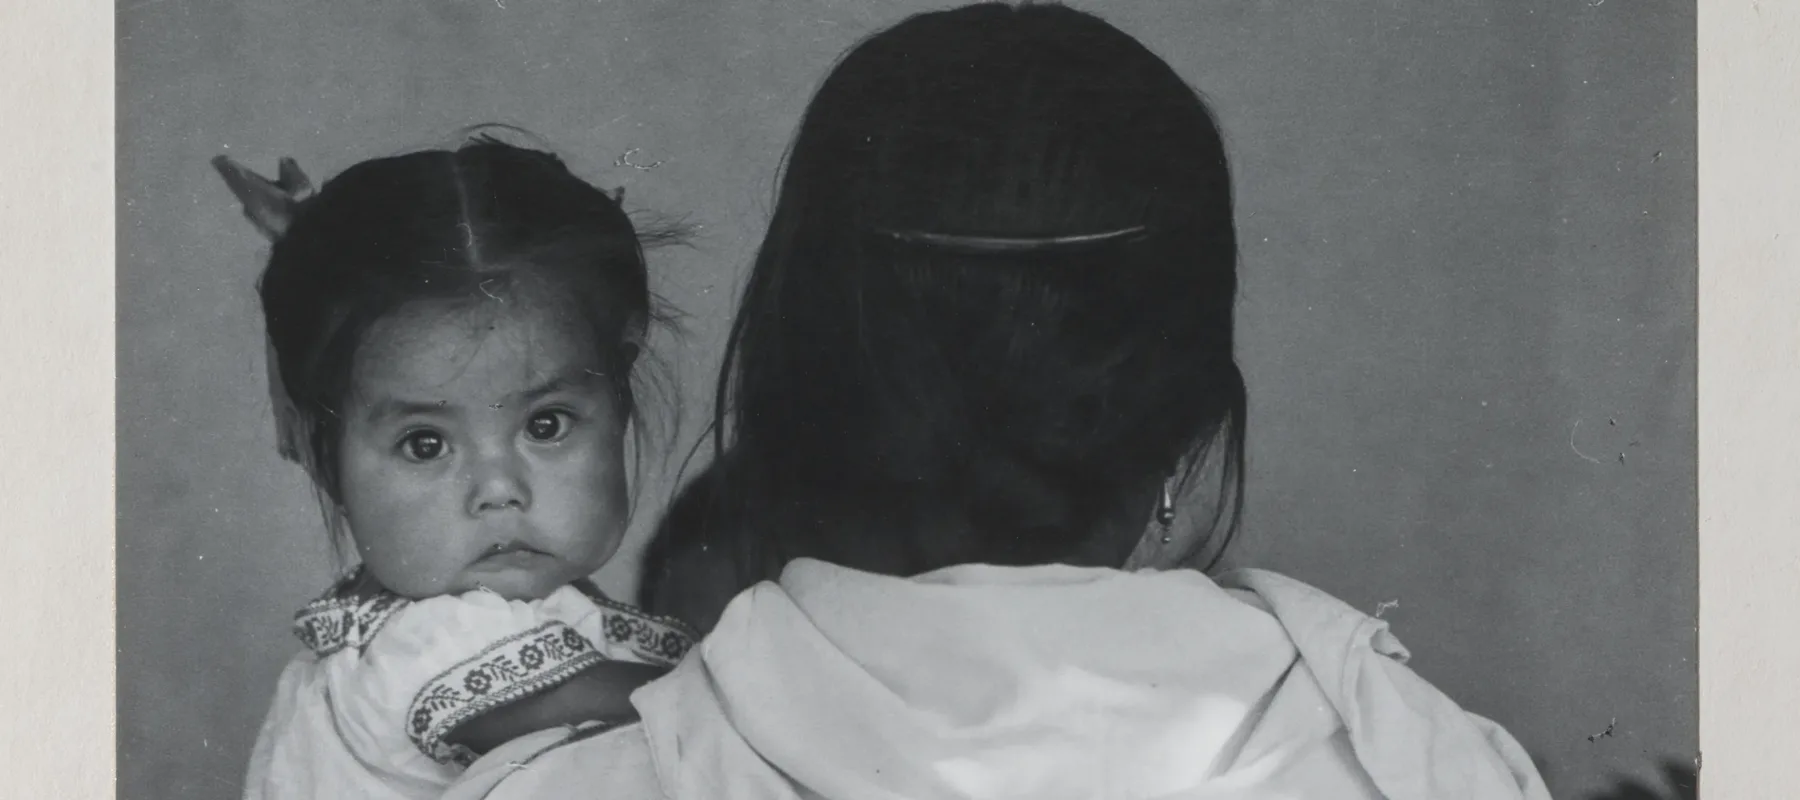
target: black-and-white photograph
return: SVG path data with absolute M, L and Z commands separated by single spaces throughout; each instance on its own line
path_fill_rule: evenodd
M 117 38 L 117 797 L 135 799 L 470 798 L 867 799 L 1670 800 L 1695 797 L 1698 778 L 1696 11 L 1694 3 L 1514 0 L 1253 3 L 1200 0 L 932 3 L 909 0 L 386 0 L 382 2 L 119 0 Z

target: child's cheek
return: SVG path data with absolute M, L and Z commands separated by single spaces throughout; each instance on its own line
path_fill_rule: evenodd
M 626 525 L 627 506 L 622 453 L 606 436 L 590 434 L 585 436 L 572 436 L 556 448 L 545 451 L 533 470 L 535 502 L 541 523 L 553 529 L 568 556 L 596 569 L 613 553 Z
M 344 465 L 345 496 L 353 525 L 359 516 L 371 521 L 378 520 L 382 528 L 406 528 L 443 521 L 443 516 L 459 514 L 468 492 L 455 477 L 459 472 L 451 459 L 438 463 L 414 464 L 382 450 L 369 447 L 349 449 Z
M 541 464 L 547 476 L 591 484 L 623 470 L 622 436 L 597 425 L 588 425 L 573 431 L 569 437 L 557 445 L 541 451 Z

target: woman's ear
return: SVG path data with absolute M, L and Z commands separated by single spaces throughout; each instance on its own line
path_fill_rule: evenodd
M 220 155 L 211 160 L 213 165 L 242 205 L 244 215 L 270 242 L 278 239 L 287 229 L 299 204 L 313 194 L 312 184 L 293 159 L 284 157 L 280 162 L 277 181 L 270 181 L 226 156 Z

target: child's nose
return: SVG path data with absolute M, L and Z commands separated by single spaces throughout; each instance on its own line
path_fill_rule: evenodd
M 523 460 L 515 453 L 509 450 L 478 455 L 473 470 L 468 510 L 471 515 L 480 515 L 488 512 L 504 510 L 529 510 L 531 503 L 531 494 Z

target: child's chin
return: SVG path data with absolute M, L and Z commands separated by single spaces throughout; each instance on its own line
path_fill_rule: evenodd
M 547 572 L 516 569 L 489 569 L 477 571 L 469 577 L 468 583 L 471 590 L 493 592 L 509 600 L 532 601 L 543 599 L 571 581 L 558 574 L 551 574 Z

